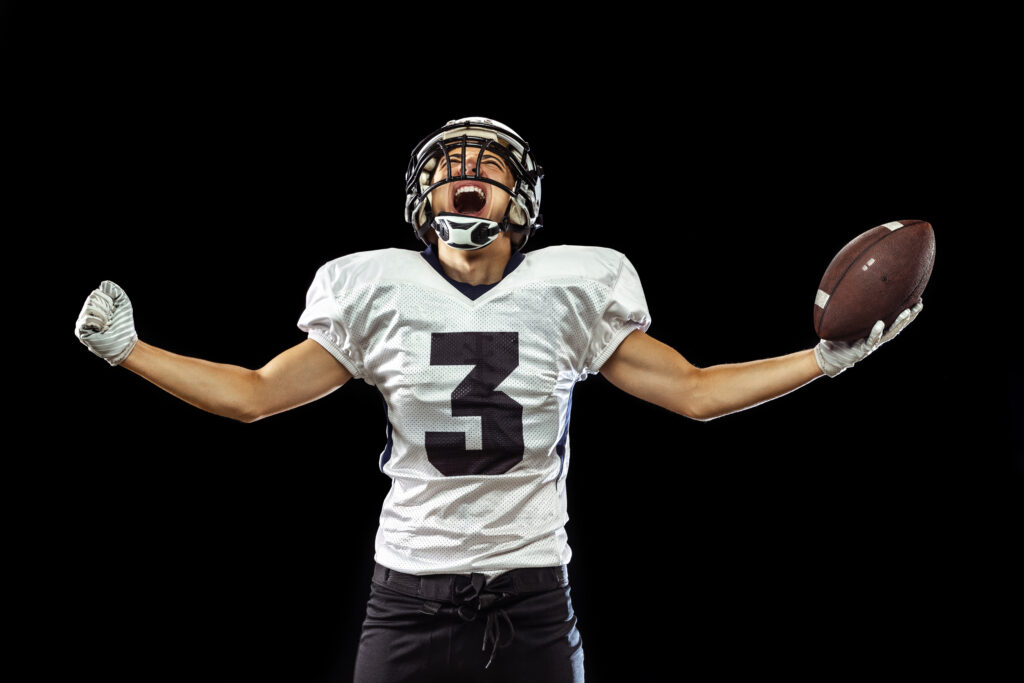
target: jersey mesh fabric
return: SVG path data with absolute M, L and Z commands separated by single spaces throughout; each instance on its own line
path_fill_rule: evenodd
M 606 248 L 563 246 L 528 252 L 522 264 L 475 301 L 459 292 L 415 251 L 388 249 L 347 255 L 322 266 L 313 281 L 299 325 L 357 377 L 380 389 L 387 406 L 391 440 L 380 456 L 381 469 L 393 482 L 384 501 L 375 546 L 375 560 L 390 569 L 413 574 L 477 572 L 493 576 L 509 569 L 567 564 L 572 556 L 565 530 L 568 519 L 564 484 L 569 468 L 569 407 L 573 384 L 598 371 L 625 336 L 637 329 L 648 330 L 650 319 L 639 278 L 624 254 Z

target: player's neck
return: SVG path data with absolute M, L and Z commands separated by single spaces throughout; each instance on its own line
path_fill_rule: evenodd
M 472 285 L 494 284 L 501 280 L 511 255 L 511 241 L 502 234 L 489 245 L 480 249 L 469 251 L 455 249 L 439 241 L 436 247 L 438 258 L 446 274 L 454 280 Z

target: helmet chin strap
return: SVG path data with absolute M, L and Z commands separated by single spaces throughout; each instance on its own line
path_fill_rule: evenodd
M 433 226 L 440 240 L 444 242 L 450 247 L 461 250 L 475 250 L 487 246 L 502 232 L 501 225 L 497 222 L 482 218 L 461 215 L 456 213 L 442 212 L 433 217 Z

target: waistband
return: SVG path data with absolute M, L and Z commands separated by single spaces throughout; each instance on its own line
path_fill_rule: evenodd
M 545 591 L 569 585 L 567 565 L 544 567 L 511 569 L 487 581 L 486 575 L 478 573 L 462 574 L 440 574 L 416 575 L 399 572 L 375 562 L 373 581 L 404 594 L 428 600 L 459 604 L 465 602 L 467 597 L 481 593 L 503 593 L 513 595 Z

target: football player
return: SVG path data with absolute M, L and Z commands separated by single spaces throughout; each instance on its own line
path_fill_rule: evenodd
M 309 289 L 298 325 L 309 337 L 255 370 L 177 355 L 137 340 L 130 299 L 119 286 L 107 280 L 87 298 L 75 334 L 94 353 L 206 411 L 248 423 L 316 400 L 356 377 L 378 388 L 385 399 L 389 428 L 378 466 L 393 482 L 383 503 L 375 545 L 375 567 L 355 668 L 355 681 L 478 680 L 484 668 L 492 680 L 583 681 L 583 649 L 569 593 L 566 488 L 570 459 L 569 424 L 574 384 L 598 372 L 626 393 L 703 422 L 774 399 L 824 375 L 835 376 L 896 335 L 921 310 L 905 311 L 888 331 L 878 322 L 869 338 L 853 343 L 820 342 L 815 348 L 765 360 L 698 368 L 669 346 L 645 334 L 652 322 L 638 274 L 624 254 L 607 248 L 560 246 L 522 252 L 542 223 L 540 211 L 543 172 L 527 142 L 504 124 L 481 117 L 454 120 L 425 138 L 414 150 L 406 172 L 406 217 L 425 250 L 385 249 L 349 254 L 322 265 Z

